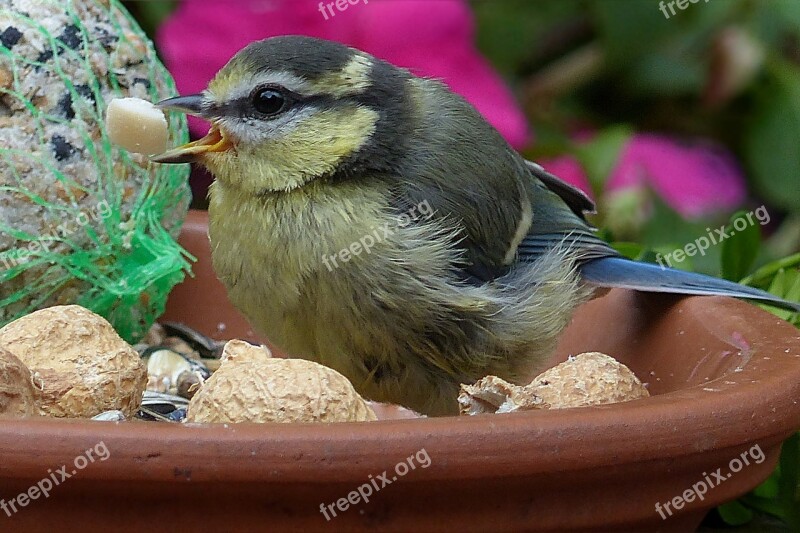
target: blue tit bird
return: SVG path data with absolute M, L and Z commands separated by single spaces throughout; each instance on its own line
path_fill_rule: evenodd
M 159 163 L 200 163 L 216 177 L 209 191 L 209 227 L 213 264 L 231 299 L 256 328 L 288 353 L 322 363 L 343 373 L 366 398 L 403 405 L 426 415 L 455 415 L 459 386 L 492 374 L 517 383 L 526 382 L 544 366 L 575 309 L 602 288 L 622 287 L 645 291 L 736 296 L 798 308 L 764 292 L 711 277 L 628 261 L 598 237 L 584 216 L 595 208 L 588 196 L 520 156 L 472 106 L 437 80 L 420 78 L 403 69 L 341 44 L 303 36 L 283 36 L 252 43 L 236 54 L 200 94 L 170 98 L 157 105 L 205 118 L 212 125 L 207 136 L 152 158 Z

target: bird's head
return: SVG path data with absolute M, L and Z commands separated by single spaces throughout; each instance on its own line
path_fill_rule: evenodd
M 158 103 L 159 107 L 199 116 L 211 122 L 211 129 L 205 137 L 152 158 L 155 162 L 168 163 L 199 162 L 227 185 L 254 194 L 295 189 L 323 177 L 352 175 L 364 169 L 385 170 L 403 143 L 410 106 L 407 91 L 408 73 L 358 50 L 334 42 L 302 36 L 283 36 L 252 43 L 235 55 L 200 94 L 171 98 Z

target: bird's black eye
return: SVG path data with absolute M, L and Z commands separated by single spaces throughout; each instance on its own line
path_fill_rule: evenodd
M 288 100 L 286 96 L 276 89 L 270 88 L 263 88 L 255 92 L 253 96 L 253 105 L 256 111 L 262 114 L 270 116 L 275 115 L 285 110 L 288 104 Z

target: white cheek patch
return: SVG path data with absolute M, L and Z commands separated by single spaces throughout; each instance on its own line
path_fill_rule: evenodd
M 303 108 L 293 109 L 273 119 L 260 119 L 253 117 L 222 117 L 217 123 L 235 143 L 239 142 L 252 145 L 263 143 L 284 138 L 291 134 L 299 125 L 319 111 L 316 107 L 305 107 Z

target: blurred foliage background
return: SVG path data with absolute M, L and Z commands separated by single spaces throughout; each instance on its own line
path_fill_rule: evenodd
M 515 80 L 521 100 L 538 138 L 526 154 L 534 159 L 563 154 L 575 154 L 586 172 L 599 201 L 600 226 L 618 227 L 616 218 L 631 218 L 629 214 L 603 202 L 603 186 L 626 138 L 638 131 L 656 131 L 682 136 L 699 136 L 718 140 L 734 154 L 746 174 L 750 207 L 765 204 L 772 217 L 753 267 L 800 251 L 800 3 L 795 0 L 732 0 L 692 3 L 672 15 L 667 2 L 663 3 L 668 19 L 657 1 L 626 0 L 580 1 L 477 0 L 473 4 L 478 20 L 479 46 L 508 79 Z M 705 233 L 705 228 L 723 221 L 730 213 L 687 221 L 656 200 L 632 225 L 623 225 L 625 231 L 608 237 L 635 241 L 651 249 L 675 249 Z M 720 247 L 703 257 L 697 256 L 686 267 L 720 275 Z M 596 129 L 598 133 L 589 147 L 577 145 L 570 135 L 576 124 Z
M 659 256 L 684 247 L 713 228 L 732 223 L 734 218 L 763 205 L 769 212 L 769 223 L 750 226 L 702 254 L 675 265 L 758 286 L 790 300 L 800 300 L 800 45 L 800 1 L 796 0 L 668 0 L 472 0 L 479 49 L 512 87 L 530 123 L 535 139 L 522 153 L 537 161 L 569 158 L 586 178 L 599 208 L 594 221 L 625 255 L 654 262 Z M 705 138 L 727 149 L 744 177 L 746 194 L 738 206 L 689 217 L 653 191 L 640 188 L 626 194 L 611 194 L 608 180 L 621 160 L 623 148 L 644 131 L 676 138 Z M 707 519 L 707 527 L 750 525 L 751 530 L 774 529 L 800 531 L 800 436 L 786 441 L 780 464 L 774 475 L 752 493 L 721 508 Z M 170 1 L 124 2 L 150 36 L 179 3 Z M 769 310 L 800 326 L 798 314 Z M 654 161 L 670 177 L 671 160 Z M 675 183 L 693 178 L 674 173 Z

